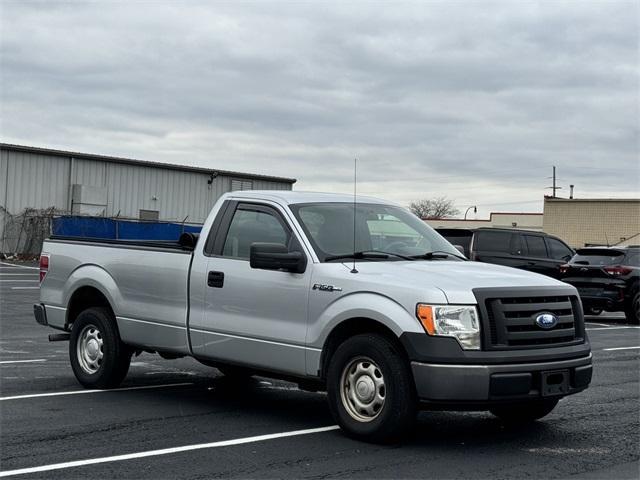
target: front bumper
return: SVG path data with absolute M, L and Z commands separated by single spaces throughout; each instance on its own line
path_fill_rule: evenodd
M 444 364 L 413 362 L 411 364 L 418 396 L 423 403 L 444 404 L 453 407 L 458 403 L 461 407 L 466 404 L 482 406 L 506 402 L 523 401 L 549 396 L 563 396 L 576 393 L 588 387 L 592 376 L 592 357 L 590 353 L 585 357 L 567 360 L 532 363 L 504 364 L 500 365 Z M 567 377 L 562 389 L 554 391 L 553 386 L 548 384 L 551 374 L 557 373 Z

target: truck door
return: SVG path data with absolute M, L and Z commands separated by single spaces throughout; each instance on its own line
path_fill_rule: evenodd
M 253 242 L 281 243 L 288 246 L 290 250 L 298 250 L 307 255 L 289 224 L 285 214 L 274 205 L 232 202 L 220 223 L 216 238 L 206 256 L 206 269 L 200 280 L 206 283 L 203 294 L 204 304 L 202 315 L 191 316 L 190 331 L 194 355 L 224 362 L 297 374 L 305 374 L 305 341 L 307 325 L 307 308 L 310 283 L 311 261 L 303 274 L 251 268 L 249 262 L 249 248 Z

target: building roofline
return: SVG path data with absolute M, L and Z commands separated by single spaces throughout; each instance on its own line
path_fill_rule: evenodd
M 527 212 L 490 212 L 490 219 L 474 219 L 452 218 L 435 218 L 425 217 L 421 219 L 427 221 L 446 221 L 469 222 L 491 222 L 494 215 L 518 215 L 539 216 L 543 216 L 543 213 Z
M 563 198 L 557 198 L 545 197 L 543 201 L 556 202 L 578 203 L 583 202 L 640 202 L 640 198 L 575 198 L 571 199 Z
M 71 157 L 79 159 L 95 160 L 123 164 L 152 167 L 191 172 L 222 175 L 226 176 L 255 179 L 274 181 L 292 184 L 296 183 L 297 179 L 291 178 L 224 170 L 209 168 L 190 166 L 120 157 L 86 153 L 61 150 L 39 147 L 4 143 L 0 143 L 0 149 L 4 150 L 28 153 L 41 154 L 63 157 Z

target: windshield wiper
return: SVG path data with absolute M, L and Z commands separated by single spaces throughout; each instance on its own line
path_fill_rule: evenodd
M 394 256 L 400 258 L 404 260 L 414 260 L 414 258 L 407 256 L 390 252 L 386 252 L 374 250 L 369 251 L 360 251 L 352 253 L 346 254 L 337 255 L 329 256 L 324 259 L 325 262 L 334 260 L 347 259 L 385 259 L 390 257 L 388 256 Z
M 454 254 L 450 252 L 444 251 L 436 250 L 428 252 L 418 255 L 413 255 L 409 258 L 414 259 L 422 259 L 426 260 L 437 259 L 442 259 L 447 258 L 451 256 L 465 261 L 468 259 L 462 256 Z

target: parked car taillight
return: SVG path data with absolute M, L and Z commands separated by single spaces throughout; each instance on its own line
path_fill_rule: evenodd
M 564 264 L 559 267 L 559 272 L 562 274 L 567 273 L 569 269 L 569 264 Z
M 621 266 L 610 266 L 608 267 L 604 267 L 604 271 L 608 274 L 614 276 L 620 276 L 630 274 L 632 271 L 632 269 L 627 267 Z
M 39 274 L 39 278 L 41 284 L 43 281 L 48 271 L 50 262 L 50 258 L 49 254 L 42 254 L 40 255 L 39 266 L 40 269 Z

